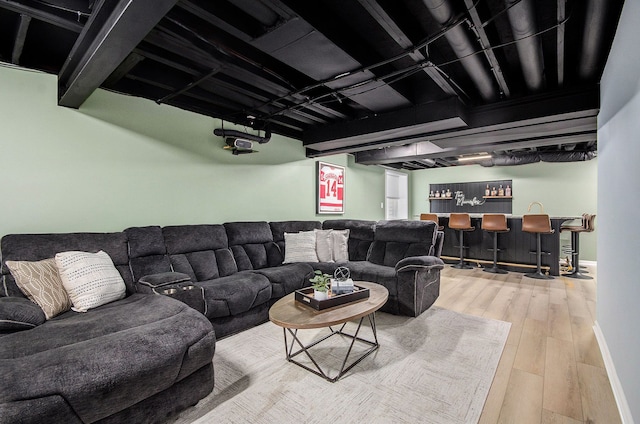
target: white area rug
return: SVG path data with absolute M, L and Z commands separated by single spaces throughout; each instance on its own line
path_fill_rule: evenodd
M 465 315 L 439 308 L 432 308 L 417 318 L 400 317 L 382 313 L 376 315 L 380 348 L 333 384 L 286 360 L 282 328 L 268 323 L 218 341 L 214 358 L 215 382 L 214 392 L 178 417 L 177 423 L 431 423 L 436 424 L 477 423 L 483 407 L 510 329 L 509 323 Z M 313 348 L 312 355 L 324 365 L 338 370 L 351 339 L 334 336 Z M 300 330 L 298 334 L 307 341 L 326 330 Z M 361 337 L 371 339 L 371 330 L 369 326 L 361 330 Z M 353 354 L 366 349 L 365 344 L 357 343 Z M 347 330 L 353 332 L 355 324 L 349 323 Z M 296 358 L 303 362 L 302 354 Z

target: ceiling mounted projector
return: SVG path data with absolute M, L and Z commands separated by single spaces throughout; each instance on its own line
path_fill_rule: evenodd
M 253 142 L 249 140 L 246 139 L 229 137 L 226 140 L 227 145 L 240 149 L 252 149 L 253 147 Z
M 223 147 L 226 149 L 230 149 L 234 155 L 256 152 L 253 149 L 253 142 L 249 140 L 240 138 L 231 137 L 227 137 L 225 140 L 226 146 Z
M 264 129 L 265 133 L 264 137 L 256 135 L 233 130 L 226 130 L 222 128 L 213 130 L 215 135 L 225 137 L 225 144 L 224 148 L 232 151 L 234 155 L 257 152 L 253 148 L 254 141 L 260 144 L 267 143 L 270 139 L 271 133 L 268 127 Z

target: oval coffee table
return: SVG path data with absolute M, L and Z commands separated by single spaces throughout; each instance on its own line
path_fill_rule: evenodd
M 286 356 L 287 360 L 320 376 L 331 382 L 335 382 L 347 372 L 379 347 L 377 336 L 375 320 L 375 312 L 385 304 L 388 298 L 388 291 L 384 286 L 369 282 L 355 281 L 355 285 L 369 289 L 370 294 L 368 298 L 338 306 L 318 311 L 295 300 L 295 293 L 290 294 L 277 301 L 269 310 L 269 318 L 275 324 L 283 328 Z M 312 356 L 309 350 L 314 346 L 334 335 L 342 335 L 352 339 L 339 372 L 333 377 L 329 376 Z M 315 329 L 328 327 L 331 333 L 306 345 L 301 342 L 297 335 L 298 329 Z M 370 345 L 369 349 L 347 366 L 347 362 L 353 347 L 356 341 Z M 373 341 L 364 339 L 358 336 L 365 317 L 370 321 L 373 337 Z M 302 353 L 306 354 L 314 365 L 316 369 L 311 368 L 295 360 L 294 357 Z M 360 319 L 355 334 L 348 334 L 343 331 L 347 322 Z M 288 342 L 287 333 L 292 337 L 291 343 Z M 335 330 L 331 327 L 340 325 L 339 329 Z M 294 346 L 299 346 L 298 350 L 294 352 Z

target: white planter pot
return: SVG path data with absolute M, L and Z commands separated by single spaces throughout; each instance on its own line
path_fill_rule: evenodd
M 325 291 L 323 292 L 315 290 L 314 291 L 314 298 L 317 300 L 324 300 L 328 299 L 328 292 Z

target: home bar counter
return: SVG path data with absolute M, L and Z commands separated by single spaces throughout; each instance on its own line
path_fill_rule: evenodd
M 522 217 L 507 215 L 507 224 L 511 231 L 504 233 L 498 233 L 498 263 L 500 267 L 510 271 L 525 272 L 530 272 L 536 268 L 536 255 L 532 252 L 536 252 L 536 233 L 522 232 Z M 484 265 L 492 264 L 493 259 L 492 244 L 492 233 L 481 230 L 482 214 L 471 214 L 471 225 L 476 228 L 472 231 L 464 231 L 464 246 L 469 248 L 464 249 L 465 261 L 473 265 L 477 264 Z M 581 218 L 578 217 L 551 217 L 551 226 L 555 230 L 553 234 L 541 234 L 541 251 L 551 253 L 542 255 L 542 266 L 543 272 L 548 271 L 550 275 L 558 276 L 560 272 L 560 256 L 561 252 L 560 239 L 560 226 L 567 221 Z M 447 263 L 457 262 L 459 257 L 459 231 L 448 228 L 449 214 L 439 214 L 439 225 L 444 226 L 445 233 L 442 256 Z

